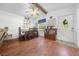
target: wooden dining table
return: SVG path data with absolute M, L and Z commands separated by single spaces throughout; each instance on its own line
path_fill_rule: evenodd
M 29 30 L 23 29 L 22 30 L 20 26 L 19 29 L 19 40 L 27 40 L 32 39 L 36 37 L 38 37 L 38 29 L 36 28 L 30 28 Z
M 38 37 L 38 32 L 33 30 L 28 30 L 30 31 L 22 31 L 23 35 L 22 33 L 22 38 L 23 40 L 27 40 L 34 39 L 36 37 Z

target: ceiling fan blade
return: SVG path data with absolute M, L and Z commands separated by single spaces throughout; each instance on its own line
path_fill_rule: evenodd
M 30 11 L 25 11 L 26 13 Z

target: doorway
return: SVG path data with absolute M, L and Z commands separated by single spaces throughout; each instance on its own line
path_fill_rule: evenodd
M 60 40 L 68 42 L 74 43 L 74 24 L 73 19 L 74 21 L 73 16 L 73 14 L 68 14 L 70 15 L 59 16 L 58 19 L 58 36 Z

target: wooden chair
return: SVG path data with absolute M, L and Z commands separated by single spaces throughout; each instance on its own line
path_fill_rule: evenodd
M 25 40 L 25 34 L 22 34 L 25 32 L 22 32 L 21 27 L 18 28 L 19 34 L 19 40 Z
M 29 39 L 33 39 L 34 37 L 34 32 L 32 28 L 29 29 L 29 35 L 28 33 Z
M 38 32 L 37 28 L 35 28 L 33 29 L 34 35 L 34 37 L 38 37 Z
M 24 37 L 25 35 L 25 40 L 29 40 L 29 31 L 26 31 Z

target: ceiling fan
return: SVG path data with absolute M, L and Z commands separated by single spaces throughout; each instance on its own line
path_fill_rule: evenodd
M 29 8 L 28 6 L 28 10 L 25 11 L 26 14 L 30 14 L 32 16 L 39 16 L 39 9 L 36 7 L 32 5 L 31 4 Z

